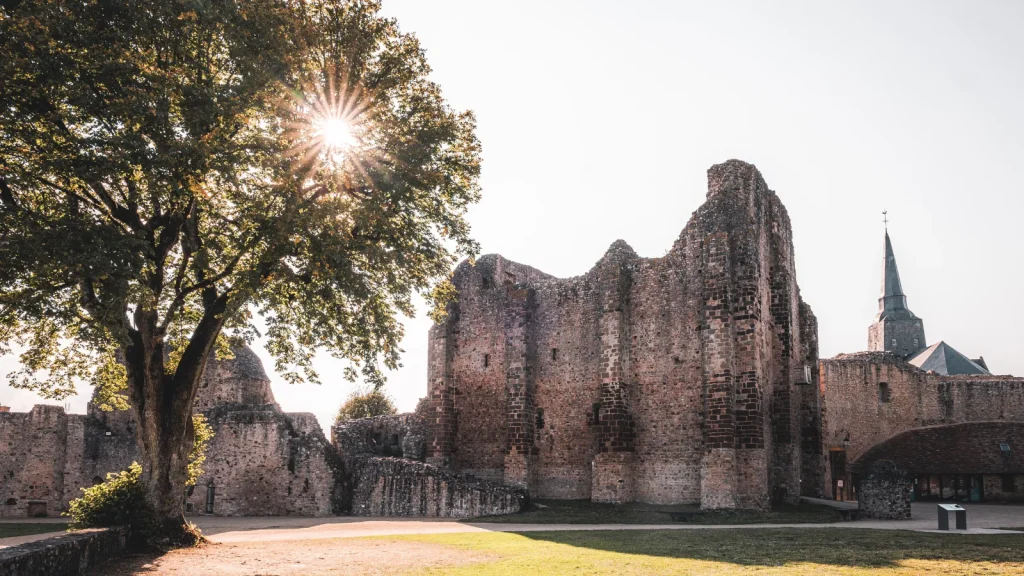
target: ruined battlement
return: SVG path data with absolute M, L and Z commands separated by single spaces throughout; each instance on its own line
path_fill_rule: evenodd
M 428 462 L 528 490 L 538 498 L 584 498 L 613 502 L 699 503 L 708 508 L 762 508 L 779 495 L 791 500 L 800 497 L 802 389 L 794 386 L 817 361 L 816 321 L 798 294 L 790 217 L 754 166 L 734 160 L 710 168 L 707 202 L 695 211 L 670 251 L 661 258 L 641 258 L 623 241 L 616 241 L 588 273 L 562 280 L 495 254 L 460 264 L 452 280 L 459 293 L 446 322 L 431 328 L 429 351 Z

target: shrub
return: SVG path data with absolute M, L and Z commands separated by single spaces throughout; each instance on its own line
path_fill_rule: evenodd
M 141 482 L 142 466 L 134 461 L 127 470 L 116 473 L 108 473 L 105 481 L 91 487 L 82 489 L 83 495 L 71 501 L 65 515 L 71 518 L 69 530 L 115 526 L 129 526 L 133 539 L 145 540 L 148 536 L 152 516 L 145 500 L 145 492 Z M 207 446 L 215 434 L 203 414 L 193 415 L 194 439 L 187 467 L 187 486 L 194 485 L 203 472 L 201 466 L 205 460 Z
M 396 414 L 397 409 L 392 399 L 382 391 L 375 389 L 368 391 L 354 391 L 341 406 L 336 418 L 336 422 L 378 416 Z
M 130 526 L 134 528 L 144 528 L 148 521 L 148 517 L 144 491 L 140 481 L 142 467 L 134 461 L 127 470 L 117 473 L 107 473 L 106 481 L 91 487 L 82 489 L 83 495 L 79 498 L 72 500 L 66 515 L 71 517 L 69 529 L 74 530 L 97 527 L 118 526 Z

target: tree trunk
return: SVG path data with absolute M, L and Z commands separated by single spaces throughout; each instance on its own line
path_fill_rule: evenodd
M 223 324 L 226 297 L 217 299 L 198 325 L 173 374 L 166 374 L 164 342 L 157 329 L 156 312 L 137 311 L 135 315 L 136 328 L 131 331 L 131 343 L 125 351 L 129 396 L 137 421 L 136 437 L 142 466 L 142 483 L 145 489 L 147 503 L 153 516 L 151 525 L 144 528 L 148 542 L 164 547 L 194 546 L 202 538 L 184 518 L 184 506 L 188 459 L 194 438 L 192 406 L 201 376 Z

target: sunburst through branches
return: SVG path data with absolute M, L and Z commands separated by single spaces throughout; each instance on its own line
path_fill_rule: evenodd
M 367 167 L 373 163 L 371 144 L 372 101 L 359 82 L 350 82 L 347 76 L 328 70 L 318 75 L 317 79 L 308 83 L 303 90 L 295 92 L 289 107 L 291 121 L 286 124 L 289 140 L 293 143 L 286 155 L 292 158 L 292 168 L 297 172 L 315 173 L 333 178 L 338 185 L 350 189 L 359 188 L 359 181 L 368 178 Z

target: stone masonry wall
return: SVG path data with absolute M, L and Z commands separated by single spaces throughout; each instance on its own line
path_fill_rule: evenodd
M 0 517 L 51 516 L 59 515 L 64 494 L 64 469 L 68 428 L 68 417 L 60 406 L 37 405 L 28 413 L 0 412 Z
M 868 469 L 862 482 L 858 500 L 858 508 L 866 518 L 898 520 L 911 518 L 911 504 L 910 500 L 911 486 L 911 479 L 909 475 L 892 461 L 882 460 L 876 462 Z
M 940 424 L 997 420 L 1024 421 L 1024 379 L 1005 376 L 944 376 L 925 372 L 904 362 L 895 355 L 883 353 L 858 353 L 821 361 L 821 380 L 823 403 L 825 407 L 824 438 L 826 446 L 839 447 L 849 434 L 848 460 L 854 460 L 870 447 L 905 430 Z M 885 383 L 885 392 L 880 392 L 880 383 Z
M 323 516 L 344 512 L 349 504 L 346 478 L 336 450 L 329 444 L 312 414 L 288 414 L 281 412 L 272 395 L 270 381 L 253 351 L 240 347 L 233 358 L 209 363 L 195 401 L 196 410 L 206 414 L 215 431 L 199 485 L 193 488 L 189 501 L 194 512 L 205 513 L 212 484 L 214 515 L 298 515 Z M 87 415 L 68 415 L 58 406 L 36 405 L 29 414 L 0 411 L 0 517 L 22 517 L 35 514 L 58 515 L 84 488 L 104 480 L 107 473 L 124 470 L 138 457 L 132 412 L 102 412 L 90 404 Z
M 126 528 L 116 528 L 91 529 L 19 545 L 0 548 L 0 575 L 6 576 L 33 575 L 58 576 L 77 576 L 94 571 L 97 567 L 123 554 L 127 548 L 128 535 Z
M 641 259 L 623 242 L 617 241 L 591 271 L 577 278 L 558 279 L 492 254 L 459 266 L 453 278 L 459 294 L 446 322 L 430 330 L 427 461 L 484 478 L 526 487 L 536 498 L 586 498 L 608 502 L 699 503 L 708 508 L 764 508 L 773 496 L 793 502 L 800 496 L 804 453 L 805 393 L 798 388 L 807 364 L 816 364 L 816 322 L 798 295 L 790 222 L 784 208 L 751 165 L 734 160 L 710 169 L 708 200 L 692 217 L 670 252 L 662 258 Z
M 426 452 L 426 430 L 423 416 L 418 412 L 337 422 L 332 429 L 332 441 L 347 474 L 350 499 L 347 509 L 354 515 L 375 516 L 409 516 L 467 518 L 486 515 L 505 514 L 520 511 L 526 500 L 526 492 L 523 488 L 506 486 L 469 475 L 452 473 L 432 463 L 424 463 Z
M 346 460 L 352 479 L 352 499 L 351 514 L 359 516 L 387 516 L 469 518 L 480 516 L 506 514 L 520 511 L 525 504 L 526 492 L 519 488 L 506 486 L 464 475 L 450 473 L 430 464 L 402 458 L 361 455 Z
M 872 447 L 904 431 L 928 426 L 969 422 L 998 421 L 1024 422 L 1024 379 L 1007 376 L 946 376 L 925 372 L 905 362 L 895 354 L 880 352 L 863 352 L 820 361 L 819 372 L 822 408 L 822 441 L 824 450 L 845 450 L 847 462 L 853 462 Z M 831 470 L 826 470 L 826 477 L 821 484 L 830 498 L 832 494 Z
M 423 418 L 415 413 L 382 416 L 337 422 L 332 428 L 332 444 L 343 459 L 356 455 L 367 454 L 405 458 L 420 461 L 425 460 L 426 444 L 426 431 Z
M 326 439 L 312 414 L 284 414 L 274 404 L 261 407 L 216 407 L 204 412 L 216 434 L 210 444 L 204 470 L 188 500 L 195 512 L 208 513 L 209 490 L 213 487 L 213 514 L 227 516 L 299 515 L 304 516 L 327 516 L 341 513 L 347 509 L 343 467 L 340 459 Z
M 1004 489 L 1004 475 L 992 474 L 984 474 L 982 480 L 984 497 L 986 501 L 996 501 L 1003 502 L 1024 503 L 1024 474 L 1015 474 L 1011 475 L 1014 489 L 1009 491 Z

